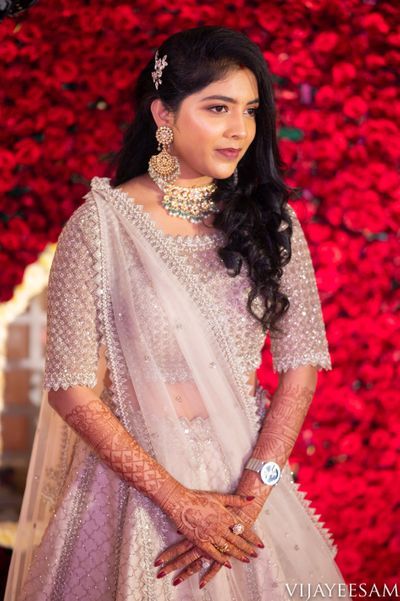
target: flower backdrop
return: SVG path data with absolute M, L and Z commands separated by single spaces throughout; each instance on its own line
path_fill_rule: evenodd
M 400 107 L 399 97 L 400 11 L 395 2 L 348 0 L 231 1 L 221 4 L 199 0 L 187 0 L 180 6 L 167 0 L 126 2 L 61 0 L 56 4 L 43 0 L 13 19 L 5 19 L 0 26 L 0 60 L 2 121 L 0 159 L 0 240 L 1 302 L 10 300 L 27 267 L 50 242 L 55 242 L 67 218 L 79 206 L 93 175 L 110 176 L 109 160 L 119 146 L 124 128 L 132 117 L 129 92 L 139 72 L 166 36 L 178 30 L 203 24 L 221 24 L 245 31 L 260 46 L 274 76 L 281 152 L 288 167 L 286 182 L 303 188 L 302 199 L 291 201 L 305 230 L 316 272 L 333 364 L 332 372 L 319 372 L 317 392 L 291 458 L 293 473 L 332 533 L 339 548 L 337 561 L 347 581 L 394 585 L 400 550 L 400 490 L 396 477 L 400 468 L 398 400 L 400 337 L 395 315 L 399 305 L 398 280 L 400 261 L 398 250 L 399 207 Z M 259 376 L 265 388 L 274 388 L 278 378 L 272 373 L 267 341 Z

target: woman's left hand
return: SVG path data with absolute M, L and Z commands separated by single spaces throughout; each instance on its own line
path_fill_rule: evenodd
M 185 537 L 183 540 L 170 546 L 162 553 L 157 558 L 154 565 L 162 567 L 157 576 L 159 578 L 165 576 L 173 571 L 183 568 L 177 575 L 173 581 L 173 585 L 178 585 L 189 577 L 203 569 L 202 562 L 204 558 L 204 552 Z M 244 507 L 240 508 L 239 507 L 231 508 L 230 511 L 238 516 L 238 521 L 244 525 L 247 531 L 252 528 L 262 508 L 260 501 L 256 499 Z M 200 588 L 204 587 L 219 571 L 223 567 L 222 564 L 213 560 L 209 560 L 211 564 L 203 575 L 200 584 Z

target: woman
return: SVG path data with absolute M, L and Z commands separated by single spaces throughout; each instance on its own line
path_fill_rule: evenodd
M 75 211 L 61 232 L 49 279 L 48 328 L 43 398 L 5 600 L 69 600 L 275 600 L 306 597 L 306 587 L 323 583 L 331 587 L 331 597 L 343 597 L 343 580 L 334 560 L 336 549 L 328 532 L 315 519 L 293 481 L 287 461 L 314 395 L 318 369 L 332 369 L 311 258 L 299 221 L 287 201 L 290 191 L 284 184 L 275 131 L 275 114 L 271 78 L 260 49 L 241 33 L 222 27 L 199 27 L 175 34 L 165 41 L 138 78 L 135 97 L 136 117 L 125 135 L 114 179 L 94 177 L 85 203 Z M 270 331 L 274 370 L 279 372 L 279 384 L 267 408 L 255 374 L 266 332 Z

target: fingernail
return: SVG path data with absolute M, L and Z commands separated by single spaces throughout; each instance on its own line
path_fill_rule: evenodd
M 246 496 L 246 500 L 250 501 L 255 499 L 255 496 Z
M 181 578 L 176 578 L 178 579 L 174 580 L 172 584 L 175 586 L 181 583 L 182 581 L 183 583 L 183 579 Z
M 258 557 L 258 554 L 257 553 L 253 551 L 253 552 L 249 554 L 254 557 Z
M 260 548 L 265 548 L 265 545 L 262 543 L 257 543 L 257 546 Z
M 165 573 L 167 572 L 164 571 L 160 572 L 157 576 L 157 578 L 161 578 L 165 576 L 167 574 Z
M 161 566 L 163 564 L 163 560 L 159 559 L 154 562 L 154 566 L 157 567 Z
M 200 584 L 199 588 L 202 589 L 206 584 L 206 582 L 200 582 Z
M 184 534 L 179 530 L 176 531 L 176 532 L 181 535 Z
M 242 561 L 246 563 L 250 563 L 250 560 L 246 557 L 243 556 L 241 559 Z
M 226 561 L 224 564 L 227 568 L 232 569 L 232 566 L 229 561 Z

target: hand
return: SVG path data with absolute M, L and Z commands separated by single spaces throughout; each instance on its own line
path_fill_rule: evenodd
M 173 571 L 183 568 L 176 576 L 172 584 L 179 584 L 202 569 L 202 558 L 204 555 L 199 547 L 193 544 L 190 540 L 185 539 L 169 547 L 157 557 L 154 565 L 159 566 L 163 566 L 157 577 L 164 576 Z M 246 536 L 249 541 L 260 548 L 264 548 L 262 541 L 253 533 L 253 539 L 248 537 L 249 532 L 257 519 L 266 500 L 272 489 L 271 487 L 266 487 L 260 483 L 256 473 L 245 469 L 234 495 L 256 494 L 254 501 L 242 507 L 236 507 L 231 510 L 245 527 L 245 531 L 240 536 Z M 204 574 L 200 583 L 200 589 L 204 586 L 218 573 L 222 566 L 220 562 L 213 561 L 205 574 Z
M 159 578 L 164 576 L 173 571 L 183 568 L 175 577 L 173 584 L 177 585 L 202 569 L 202 558 L 204 558 L 204 554 L 200 548 L 187 539 L 184 539 L 169 547 L 157 557 L 154 566 L 163 566 L 157 576 Z M 238 538 L 243 537 L 260 548 L 265 548 L 260 538 L 251 531 L 251 529 L 261 510 L 262 506 L 257 500 L 242 507 L 235 507 L 230 511 L 238 517 L 236 521 L 242 523 L 245 527 L 244 532 L 240 535 L 234 535 Z M 220 562 L 212 561 L 206 573 L 204 574 L 200 583 L 200 588 L 202 588 L 218 573 L 222 566 Z M 257 557 L 256 553 L 252 550 L 251 556 Z
M 200 549 L 203 556 L 213 559 L 231 568 L 226 556 L 231 555 L 245 562 L 249 561 L 245 553 L 254 554 L 251 546 L 245 539 L 234 534 L 231 529 L 237 520 L 234 514 L 224 506 L 239 507 L 247 505 L 252 498 L 248 499 L 237 495 L 216 493 L 208 491 L 192 490 L 182 486 L 179 482 L 173 481 L 165 496 L 165 488 L 163 497 L 159 502 L 159 506 L 175 523 L 184 536 Z M 258 537 L 253 533 L 249 533 L 250 540 L 258 542 Z M 220 552 L 217 547 L 226 547 L 226 551 Z

